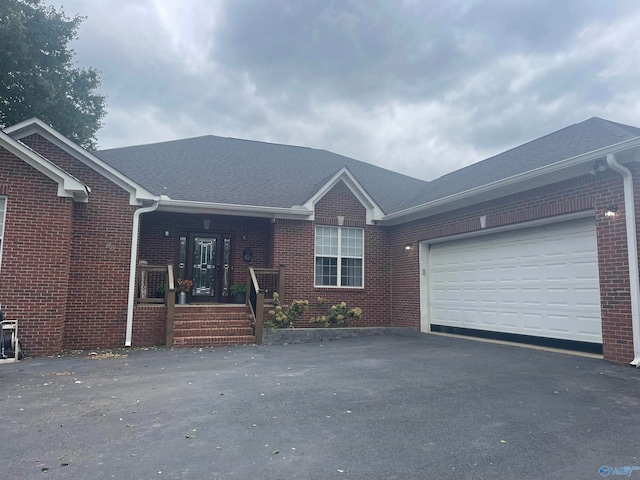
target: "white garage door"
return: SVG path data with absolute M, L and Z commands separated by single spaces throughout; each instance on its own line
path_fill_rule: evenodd
M 428 301 L 431 325 L 437 325 L 595 343 L 602 343 L 595 218 L 589 218 L 430 245 L 428 257 Z

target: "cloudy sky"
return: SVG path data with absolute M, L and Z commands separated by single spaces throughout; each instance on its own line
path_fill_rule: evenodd
M 101 149 L 210 134 L 322 148 L 427 180 L 594 116 L 640 127 L 640 3 L 636 0 L 308 0 L 44 0 L 55 7 L 64 6 L 65 14 L 87 16 L 73 45 L 78 66 L 93 66 L 102 72 L 101 92 L 107 95 L 108 116 L 97 136 Z

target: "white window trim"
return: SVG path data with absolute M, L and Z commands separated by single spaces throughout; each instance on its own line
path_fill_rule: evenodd
M 314 229 L 314 288 L 331 289 L 350 289 L 361 290 L 365 288 L 365 237 L 366 233 L 364 228 L 358 227 L 347 227 L 332 225 L 316 225 Z M 341 282 L 341 262 L 342 258 L 357 258 L 362 260 L 362 286 L 323 285 L 316 284 L 316 267 L 317 269 L 316 260 L 319 257 L 328 257 L 337 258 L 337 266 L 338 270 L 337 275 L 337 281 Z M 316 255 L 316 248 L 317 230 L 319 227 L 330 228 L 338 228 L 338 255 L 335 257 L 328 255 Z M 345 256 L 343 257 L 341 252 L 342 248 L 342 229 L 356 229 L 362 231 L 362 257 Z
M 4 208 L 0 213 L 1 219 L 0 217 L 1 222 L 0 235 L 0 270 L 2 265 L 2 259 L 4 247 L 4 239 L 6 227 L 6 217 L 8 202 L 8 198 L 5 196 L 0 196 L 0 202 L 4 202 Z

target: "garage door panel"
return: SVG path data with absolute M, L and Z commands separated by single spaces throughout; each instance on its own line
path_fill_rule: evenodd
M 542 336 L 571 340 L 602 343 L 595 220 L 590 218 L 472 238 L 453 242 L 431 245 L 428 258 L 428 297 L 432 324 L 467 327 L 509 333 Z
M 519 293 L 517 288 L 511 287 L 504 287 L 499 290 L 501 302 L 502 305 L 517 305 L 519 302 Z
M 497 290 L 493 288 L 480 288 L 480 302 L 483 304 L 495 304 L 497 301 Z
M 517 271 L 515 266 L 508 266 L 504 267 L 499 267 L 499 275 L 498 279 L 500 282 L 507 283 L 507 282 L 512 283 L 516 282 L 518 279 Z
M 510 329 L 519 329 L 519 316 L 517 311 L 509 310 L 511 311 L 506 311 L 498 312 L 500 321 L 499 322 L 503 327 L 507 327 Z
M 482 310 L 480 312 L 480 325 L 483 326 L 483 329 L 491 329 L 497 325 L 497 320 L 493 309 L 490 311 Z
M 544 295 L 543 293 L 538 297 L 546 299 L 545 303 L 547 307 L 552 307 L 556 308 L 569 306 L 569 299 L 571 299 L 570 288 L 566 287 L 552 288 L 554 287 L 549 287 L 545 289 Z
M 533 335 L 538 335 L 542 331 L 543 325 L 543 318 L 541 314 L 527 313 L 523 313 L 522 317 L 523 319 L 523 329 L 529 333 L 526 334 Z
M 596 327 L 600 327 L 600 321 L 596 322 L 592 316 L 584 317 L 586 316 L 577 316 L 577 333 L 585 337 L 591 337 L 593 342 L 601 342 L 601 337 L 598 335 L 594 335 L 593 332 L 596 328 Z
M 600 307 L 599 300 L 599 288 L 587 287 L 584 288 L 576 287 L 573 290 L 573 295 L 575 300 L 574 303 L 577 307 L 591 309 L 598 313 L 598 322 L 599 320 Z M 598 299 L 598 303 L 594 303 L 594 298 Z
M 477 305 L 480 299 L 479 300 L 479 295 L 480 293 L 478 289 L 465 288 L 463 292 L 463 301 L 466 303 L 470 303 L 474 305 Z
M 530 307 L 539 307 L 541 304 L 541 299 L 543 298 L 541 294 L 543 288 L 521 288 L 522 300 L 522 304 L 526 305 Z

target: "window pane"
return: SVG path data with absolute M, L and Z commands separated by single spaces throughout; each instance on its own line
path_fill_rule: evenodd
M 343 258 L 341 262 L 341 286 L 349 286 L 358 287 L 362 286 L 362 260 L 353 258 Z
M 341 251 L 341 256 L 359 257 L 363 257 L 363 233 L 362 229 L 347 228 L 343 228 L 341 234 L 342 234 Z
M 338 229 L 335 227 L 316 227 L 316 234 L 315 245 L 316 255 L 331 256 L 338 256 Z
M 337 286 L 337 258 L 317 257 L 316 260 L 316 277 L 315 281 L 316 285 L 329 286 Z

